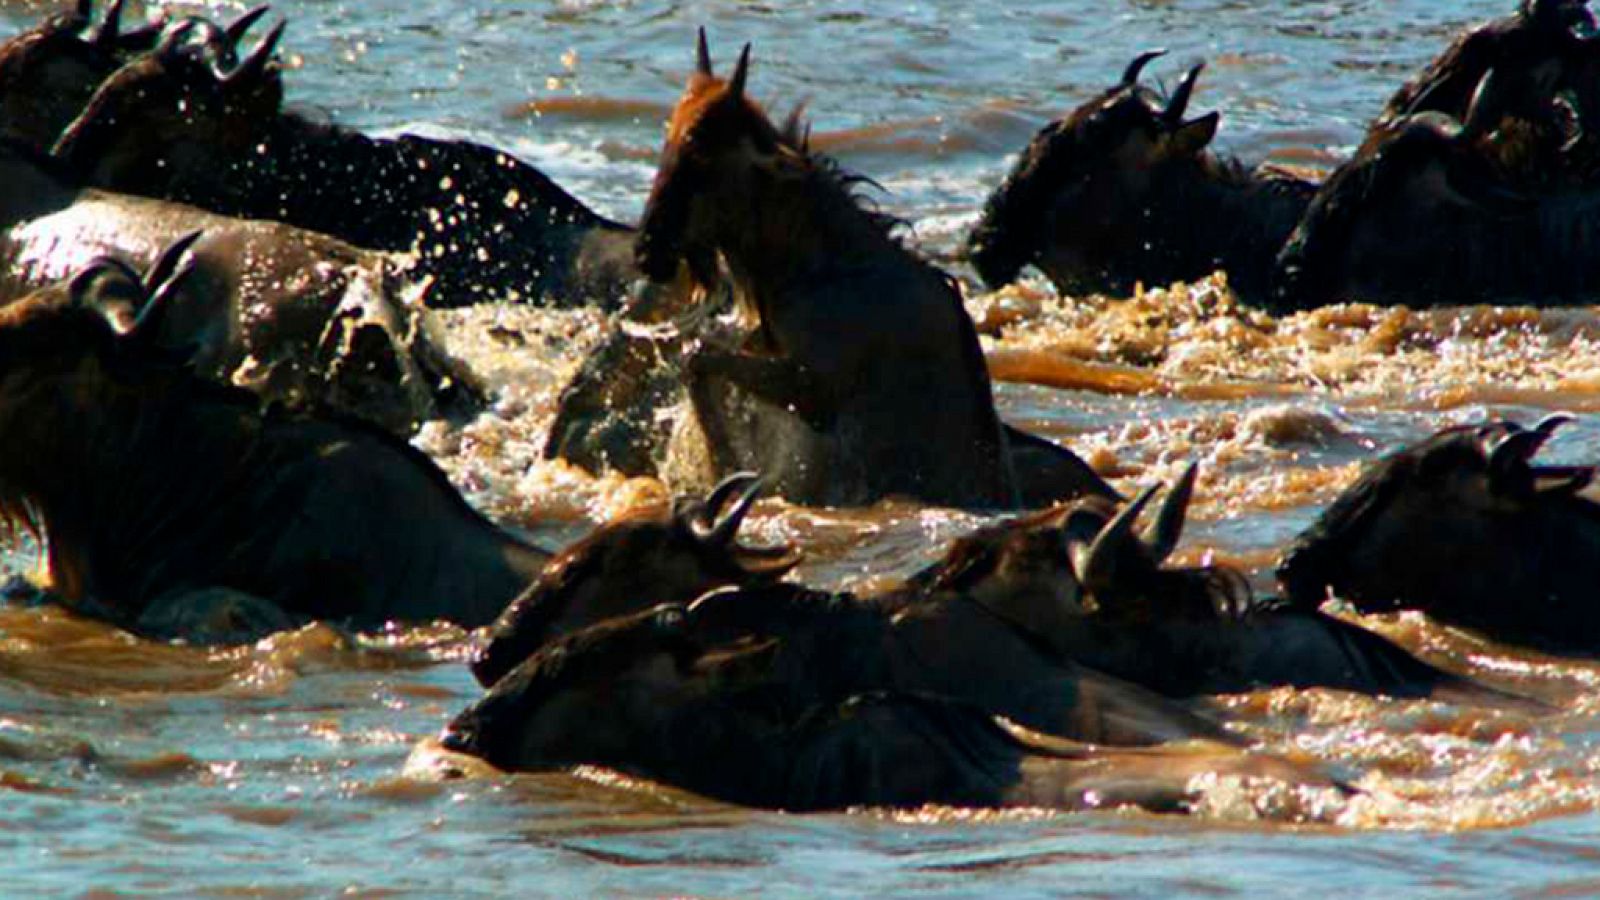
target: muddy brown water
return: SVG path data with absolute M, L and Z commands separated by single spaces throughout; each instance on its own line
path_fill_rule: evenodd
M 321 897 L 342 891 L 410 894 L 687 895 L 1236 893 L 1334 888 L 1344 893 L 1590 893 L 1600 890 L 1600 665 L 1513 651 L 1403 615 L 1361 620 L 1434 662 L 1555 704 L 1545 716 L 1288 689 L 1224 699 L 1241 730 L 1275 751 L 1323 761 L 1363 791 L 1350 800 L 1253 784 L 1215 784 L 1192 817 L 935 809 L 794 817 L 735 809 L 599 771 L 437 783 L 404 775 L 411 751 L 478 694 L 462 663 L 468 636 L 447 627 L 353 636 L 322 626 L 225 651 L 151 644 L 49 608 L 0 611 L 0 894 L 76 894 L 86 890 Z M 634 216 L 647 188 L 661 119 L 690 63 L 692 26 L 708 23 L 719 59 L 754 39 L 760 97 L 808 98 L 828 147 L 890 188 L 882 206 L 913 221 L 915 245 L 944 258 L 1034 127 L 1110 80 L 1137 49 L 1165 43 L 1179 63 L 1212 59 L 1196 105 L 1225 110 L 1223 144 L 1249 157 L 1324 164 L 1346 150 L 1387 93 L 1463 24 L 1509 4 L 1148 2 L 976 4 L 633 2 L 308 3 L 277 3 L 289 16 L 290 98 L 360 127 L 471 136 L 515 149 L 610 214 Z M 1037 280 L 1000 293 L 971 295 L 1007 419 L 1069 444 L 1125 489 L 1174 476 L 1191 459 L 1204 467 L 1183 556 L 1212 556 L 1241 565 L 1264 591 L 1274 554 L 1376 454 L 1450 423 L 1569 410 L 1585 414 L 1546 451 L 1554 461 L 1600 462 L 1600 318 L 1595 312 L 1473 308 L 1420 313 L 1351 305 L 1276 320 L 1238 307 L 1217 281 L 1117 298 L 1059 298 Z M 552 546 L 631 509 L 667 501 L 659 482 L 593 475 L 537 459 L 559 384 L 603 329 L 599 315 L 492 306 L 440 316 L 451 345 L 499 389 L 493 410 L 463 427 L 430 424 L 417 439 L 482 510 Z M 893 502 L 862 510 L 802 509 L 764 500 L 750 527 L 755 539 L 799 541 L 810 555 L 799 576 L 821 585 L 870 589 L 925 563 L 981 518 Z M 19 542 L 4 557 L 10 572 L 31 569 L 37 549 Z M 34 7 L 0 2 L 0 28 L 20 27 Z

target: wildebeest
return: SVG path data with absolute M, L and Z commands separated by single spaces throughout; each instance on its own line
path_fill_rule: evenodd
M 376 421 L 400 433 L 410 433 L 421 420 L 472 412 L 481 400 L 481 389 L 463 365 L 451 359 L 431 336 L 419 298 L 408 298 L 395 260 L 324 236 L 275 223 L 232 220 L 176 204 L 85 189 L 76 173 L 16 142 L 0 142 L 0 277 L 0 303 L 12 302 L 33 291 L 60 284 L 94 256 L 110 255 L 148 266 L 165 246 L 187 233 L 204 232 L 194 249 L 196 271 L 176 297 L 163 327 L 168 343 L 195 345 L 194 362 L 205 374 L 249 388 L 267 399 L 328 406 Z
M 1254 598 L 1242 574 L 1222 566 L 1168 568 L 1163 562 L 1178 544 L 1196 472 L 1192 466 L 1168 493 L 1157 514 L 1140 530 L 1136 523 L 1155 491 L 1153 487 L 1119 510 L 1100 500 L 1087 500 L 981 530 L 956 542 L 944 560 L 912 581 L 924 592 L 952 591 L 970 595 L 1059 656 L 1172 697 L 1233 693 L 1280 686 L 1320 687 L 1394 696 L 1433 696 L 1475 703 L 1521 705 L 1525 699 L 1502 693 L 1435 668 L 1378 635 L 1318 611 Z
M 730 633 L 756 630 L 785 637 L 802 680 L 838 700 L 853 692 L 887 690 L 937 693 L 977 705 L 1039 731 L 1081 740 L 1130 746 L 1196 736 L 1225 739 L 1214 723 L 1137 687 L 1084 672 L 1075 662 L 1053 658 L 978 600 L 985 586 L 968 584 L 957 590 L 924 591 L 913 587 L 866 597 L 818 592 L 778 580 L 801 560 L 797 549 L 787 546 L 756 548 L 739 543 L 736 534 L 760 487 L 759 478 L 741 474 L 719 485 L 703 503 L 684 504 L 670 518 L 640 518 L 609 524 L 555 556 L 538 581 L 505 611 L 475 653 L 471 668 L 481 684 L 492 688 L 543 647 L 609 619 L 631 615 L 657 604 L 709 603 Z
M 20 141 L 36 149 L 47 152 L 104 79 L 121 64 L 156 47 L 165 33 L 183 27 L 182 38 L 174 41 L 174 51 L 196 52 L 227 64 L 235 59 L 237 43 L 253 23 L 266 13 L 266 7 L 256 7 L 223 27 L 201 17 L 168 18 L 129 29 L 121 27 L 125 0 L 112 0 L 99 24 L 92 23 L 92 0 L 79 0 L 72 10 L 51 15 L 38 25 L 0 43 L 0 136 Z
M 1307 767 L 1218 745 L 1107 750 L 1032 732 L 955 698 L 925 691 L 867 691 L 836 695 L 827 665 L 856 659 L 810 658 L 783 635 L 727 628 L 723 612 L 748 620 L 761 616 L 761 598 L 741 598 L 725 603 L 667 604 L 599 624 L 546 645 L 497 684 L 489 694 L 451 722 L 440 739 L 444 747 L 510 770 L 552 770 L 584 764 L 604 766 L 745 805 L 801 811 L 867 806 L 917 807 L 930 803 L 972 807 L 1027 806 L 1078 809 L 1135 805 L 1163 811 L 1181 811 L 1193 799 L 1201 774 L 1262 778 L 1332 788 L 1336 785 Z M 836 652 L 871 649 L 844 644 Z
M 1547 192 L 1528 190 L 1484 152 L 1479 141 L 1495 124 L 1497 78 L 1489 74 L 1465 123 L 1431 112 L 1402 118 L 1373 132 L 1355 155 L 1327 179 L 1279 254 L 1273 302 L 1284 309 L 1305 309 L 1343 300 L 1428 306 L 1482 303 L 1550 305 L 1592 302 L 1600 291 L 1600 258 L 1594 251 L 1600 232 L 1600 190 L 1590 187 Z
M 435 280 L 430 302 L 441 306 L 504 299 L 567 304 L 617 305 L 635 274 L 630 258 L 632 231 L 595 213 L 535 168 L 502 151 L 474 143 L 417 137 L 375 138 L 283 109 L 283 79 L 271 56 L 283 31 L 282 23 L 236 66 L 224 67 L 198 54 L 179 52 L 181 32 L 168 36 L 161 48 L 125 66 L 106 79 L 53 148 L 56 155 L 83 171 L 94 186 L 179 201 L 231 216 L 281 221 L 369 248 L 415 254 L 415 274 Z
M 1266 302 L 1274 258 L 1316 190 L 1314 183 L 1263 167 L 1251 169 L 1208 150 L 1221 118 L 1216 111 L 1187 120 L 1187 107 L 1203 64 L 1192 67 L 1165 101 L 1139 83 L 1140 72 L 1162 51 L 1151 51 L 1134 58 L 1117 84 L 1038 132 L 1003 183 L 988 199 L 982 218 L 967 240 L 966 254 L 988 287 L 997 289 L 1014 280 L 1025 266 L 1035 264 L 1063 293 L 1130 293 L 1138 283 L 1155 284 L 1196 280 L 1223 268 L 1242 300 L 1258 304 Z
M 365 629 L 391 621 L 450 620 L 470 627 L 487 623 L 540 572 L 548 555 L 498 529 L 468 506 L 431 461 L 407 444 L 358 420 L 267 410 L 253 394 L 196 377 L 183 358 L 159 341 L 166 304 L 193 270 L 181 245 L 162 257 L 138 282 L 120 261 L 96 261 L 75 278 L 66 297 L 35 297 L 0 310 L 0 499 L 6 521 L 44 536 L 51 589 L 73 607 L 141 632 L 198 639 L 234 638 L 238 610 L 276 610 L 267 621 L 341 620 Z M 141 300 L 131 326 L 117 331 L 102 304 L 121 305 L 132 294 Z
M 672 116 L 654 184 L 639 229 L 636 255 L 641 269 L 657 283 L 676 277 L 682 264 L 708 292 L 720 283 L 724 266 L 738 307 L 751 331 L 736 350 L 704 344 L 686 363 L 687 389 L 715 471 L 761 470 L 784 497 L 799 503 L 857 505 L 898 493 L 926 502 L 997 509 L 1110 490 L 1085 464 L 1059 447 L 1007 431 L 998 420 L 982 351 L 957 287 L 949 276 L 916 256 L 891 235 L 891 218 L 864 209 L 851 190 L 859 181 L 805 146 L 797 116 L 781 130 L 745 94 L 749 47 L 727 80 L 714 76 L 702 31 L 696 70 Z
M 1416 609 L 1439 621 L 1473 630 L 1492 639 L 1563 653 L 1600 654 L 1600 604 L 1595 603 L 1600 574 L 1600 506 L 1579 492 L 1593 480 L 1594 467 L 1537 465 L 1533 458 L 1567 417 L 1551 416 L 1530 429 L 1508 421 L 1450 428 L 1377 461 L 1305 531 L 1285 554 L 1277 573 L 1290 599 L 1312 608 L 1332 594 L 1366 613 Z
M 1586 165 L 1570 144 L 1592 140 L 1592 131 L 1600 126 L 1600 84 L 1594 84 L 1589 72 L 1600 60 L 1600 45 L 1591 37 L 1596 25 L 1585 0 L 1524 0 L 1514 15 L 1489 22 L 1461 35 L 1417 77 L 1405 84 L 1388 102 L 1368 133 L 1384 130 L 1408 116 L 1432 111 L 1465 121 L 1478 88 L 1490 71 L 1498 71 L 1503 81 L 1499 108 L 1494 111 L 1489 128 L 1505 130 L 1493 151 L 1514 171 L 1537 184 L 1581 179 L 1588 173 L 1569 170 Z M 1563 109 L 1570 109 L 1576 121 L 1566 122 Z

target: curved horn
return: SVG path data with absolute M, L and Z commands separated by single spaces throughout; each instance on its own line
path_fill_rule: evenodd
M 92 259 L 80 268 L 68 283 L 68 295 L 71 302 L 77 305 L 85 305 L 87 298 L 85 294 L 96 277 L 106 270 L 114 270 L 129 279 L 131 283 L 140 284 L 139 274 L 124 260 L 111 256 L 99 256 Z
M 123 340 L 146 345 L 155 344 L 173 297 L 197 268 L 194 259 L 189 259 L 175 269 L 148 298 L 127 333 L 122 336 Z
M 1159 48 L 1144 52 L 1135 57 L 1124 70 L 1119 85 L 1125 87 L 1136 85 L 1142 71 L 1150 62 L 1167 54 L 1167 49 Z
M 164 32 L 159 42 L 152 52 L 156 58 L 168 61 L 179 51 L 182 45 L 196 26 L 194 20 L 187 20 L 177 23 Z
M 1488 453 L 1488 467 L 1491 473 L 1506 472 L 1511 471 L 1518 463 L 1525 464 L 1537 454 L 1550 435 L 1536 430 L 1519 430 L 1509 434 L 1494 444 Z
M 702 519 L 695 521 L 691 527 L 694 534 L 700 541 L 707 544 L 726 545 L 732 543 L 744 518 L 759 495 L 764 483 L 760 476 L 749 473 L 739 473 L 727 479 L 708 496 Z
M 1549 415 L 1539 421 L 1534 427 L 1534 431 L 1538 432 L 1547 436 L 1551 436 L 1561 427 L 1576 421 L 1576 417 L 1568 413 L 1558 412 Z
M 169 245 L 161 254 L 141 281 L 142 286 L 147 295 L 152 295 L 167 282 L 171 280 L 182 258 L 203 234 L 203 230 L 195 230 L 181 237 Z
M 1083 556 L 1083 561 L 1078 575 L 1083 586 L 1091 592 L 1115 586 L 1118 547 L 1133 535 L 1133 527 L 1144 508 L 1155 494 L 1158 486 L 1150 486 L 1126 506 L 1104 527 Z
M 101 25 L 96 29 L 90 41 L 96 48 L 109 53 L 115 51 L 120 29 L 121 18 L 125 4 L 125 0 L 112 0 Z
M 1175 484 L 1170 488 L 1155 518 L 1141 534 L 1142 541 L 1152 552 L 1158 563 L 1170 556 L 1180 540 L 1197 475 L 1197 464 L 1191 462 L 1184 470 Z
M 1466 138 L 1487 134 L 1498 126 L 1504 115 L 1504 96 L 1506 92 L 1501 87 L 1503 78 L 1498 76 L 1495 69 L 1490 68 L 1483 76 L 1474 90 L 1462 121 L 1462 133 Z
M 224 33 L 231 45 L 236 46 L 252 26 L 270 11 L 270 6 L 266 4 L 261 4 L 249 10 L 224 27 Z
M 698 29 L 697 50 L 697 73 L 709 77 L 714 77 L 713 69 L 705 30 L 703 26 Z
M 742 50 L 733 74 L 729 80 L 728 91 L 732 97 L 742 97 L 744 93 L 748 72 L 751 50 L 751 43 L 746 43 Z
M 1198 78 L 1206 66 L 1206 62 L 1200 62 L 1189 69 L 1172 95 L 1161 117 L 1170 124 L 1176 124 L 1180 122 L 1185 114 Z
M 275 26 L 238 67 L 222 79 L 225 87 L 247 84 L 263 75 L 288 23 L 284 21 Z

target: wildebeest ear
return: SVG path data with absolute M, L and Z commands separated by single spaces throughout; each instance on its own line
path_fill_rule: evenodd
M 1169 135 L 1168 140 L 1173 152 L 1184 155 L 1196 155 L 1205 149 L 1214 138 L 1220 123 L 1220 113 L 1213 111 L 1176 127 Z

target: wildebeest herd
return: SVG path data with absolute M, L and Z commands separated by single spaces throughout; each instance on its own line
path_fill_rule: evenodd
M 1318 687 L 1539 712 L 1543 704 L 1439 668 L 1322 606 L 1331 596 L 1364 611 L 1414 610 L 1500 641 L 1566 654 L 1600 653 L 1600 507 L 1582 495 L 1595 469 L 1535 462 L 1567 417 L 1456 427 L 1378 461 L 1282 554 L 1279 597 L 1256 597 L 1242 574 L 1222 564 L 1174 565 L 1197 471 L 1125 499 L 1070 450 L 1003 422 L 960 282 L 901 243 L 896 220 L 859 200 L 860 178 L 813 149 L 799 111 L 777 123 L 748 94 L 750 47 L 719 75 L 703 32 L 638 226 L 611 222 L 510 153 L 462 141 L 368 136 L 284 109 L 281 23 L 253 42 L 264 7 L 223 24 L 188 16 L 124 27 L 120 0 L 99 13 L 82 1 L 0 46 L 0 505 L 11 530 L 43 539 L 48 573 L 36 596 L 151 639 L 235 643 L 318 619 L 362 629 L 439 619 L 479 629 L 470 669 L 487 693 L 445 727 L 438 746 L 509 771 L 600 765 L 741 804 L 796 810 L 915 805 L 1186 808 L 1203 773 L 1353 790 L 1329 772 L 1253 749 L 1205 698 L 1268 686 Z M 1281 312 L 1355 298 L 1385 304 L 1590 304 L 1600 297 L 1595 131 L 1600 99 L 1600 37 L 1582 0 L 1528 0 L 1512 15 L 1464 35 L 1387 105 L 1352 158 L 1323 180 L 1239 163 L 1208 150 L 1221 115 L 1189 113 L 1200 65 L 1164 97 L 1142 81 L 1159 52 L 1140 53 L 1113 86 L 1039 133 L 990 200 L 965 249 L 981 280 L 998 288 L 1034 265 L 1064 293 L 1115 292 L 1223 271 L 1243 301 Z M 660 413 L 681 403 L 703 478 L 666 513 L 625 517 L 554 553 L 484 519 L 407 439 L 423 420 L 471 416 L 487 390 L 431 333 L 426 308 L 508 301 L 613 310 L 619 324 L 564 389 L 546 452 L 586 467 L 661 476 L 684 431 Z M 793 579 L 802 548 L 741 541 L 740 528 L 763 489 L 803 506 L 858 506 L 887 498 L 1016 515 L 955 541 L 937 562 L 894 586 L 859 594 L 817 590 Z M 1418 559 L 1410 544 L 1420 529 L 1450 551 Z

